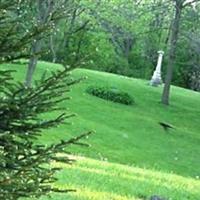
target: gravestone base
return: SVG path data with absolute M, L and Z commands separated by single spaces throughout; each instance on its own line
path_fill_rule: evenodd
M 151 87 L 152 86 L 156 86 L 156 87 L 160 85 L 162 85 L 163 82 L 161 77 L 160 73 L 158 73 L 155 71 L 153 76 L 150 82 Z

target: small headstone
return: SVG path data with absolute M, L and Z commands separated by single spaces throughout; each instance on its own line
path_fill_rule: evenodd
M 150 197 L 150 200 L 167 200 L 165 199 L 160 197 L 155 195 L 155 196 Z

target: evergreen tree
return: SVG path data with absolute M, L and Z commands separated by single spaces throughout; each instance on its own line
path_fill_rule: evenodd
M 67 69 L 62 70 L 54 73 L 50 76 L 37 82 L 33 88 L 27 88 L 21 83 L 16 83 L 12 76 L 12 71 L 6 70 L 1 70 L 0 73 L 0 150 L 0 199 L 11 200 L 16 200 L 22 197 L 39 197 L 53 191 L 56 192 L 66 192 L 70 190 L 61 190 L 53 187 L 51 183 L 56 181 L 54 174 L 58 169 L 49 167 L 50 162 L 55 161 L 70 163 L 71 161 L 66 154 L 61 154 L 65 156 L 57 156 L 58 153 L 66 153 L 66 147 L 72 144 L 85 145 L 78 141 L 91 133 L 84 134 L 76 138 L 73 138 L 67 141 L 61 141 L 57 144 L 53 144 L 48 146 L 38 144 L 38 139 L 43 130 L 56 126 L 62 123 L 68 118 L 74 116 L 61 113 L 56 119 L 43 119 L 41 114 L 62 110 L 58 107 L 60 102 L 69 98 L 65 95 L 69 90 L 70 86 L 80 81 L 71 79 Z M 26 48 L 35 37 L 43 37 L 44 33 L 45 27 L 40 27 L 30 26 L 28 31 L 24 32 L 21 30 L 22 26 L 21 20 L 22 16 L 17 14 L 20 4 L 27 7 L 31 1 L 5 0 L 0 0 L 0 59 L 1 63 L 11 61 L 28 56 Z

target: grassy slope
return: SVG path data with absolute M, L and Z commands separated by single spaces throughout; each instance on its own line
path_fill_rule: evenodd
M 148 179 L 145 175 L 142 180 L 136 178 L 132 180 L 132 175 L 127 176 L 126 166 L 124 171 L 121 166 L 114 164 L 106 164 L 93 160 L 88 160 L 88 165 L 84 165 L 84 170 L 78 165 L 63 172 L 61 176 L 61 181 L 65 181 L 65 177 L 69 177 L 73 187 L 79 186 L 88 188 L 78 197 L 79 193 L 72 195 L 70 199 L 103 199 L 96 196 L 104 195 L 106 199 L 134 199 L 133 196 L 138 197 L 157 193 L 173 199 L 196 199 L 200 194 L 195 187 L 200 187 L 199 181 L 195 181 L 189 178 L 180 178 L 184 182 L 178 181 L 176 176 L 168 175 L 160 172 L 180 174 L 182 176 L 195 178 L 200 175 L 200 150 L 199 146 L 200 142 L 200 136 L 199 132 L 200 128 L 199 120 L 200 112 L 200 94 L 179 88 L 173 87 L 172 92 L 171 107 L 165 107 L 159 103 L 162 87 L 158 88 L 150 87 L 146 81 L 131 79 L 111 74 L 80 69 L 73 71 L 73 77 L 88 76 L 87 80 L 78 85 L 74 86 L 70 95 L 74 98 L 72 101 L 63 104 L 79 115 L 72 120 L 74 125 L 64 125 L 55 130 L 51 130 L 44 134 L 42 138 L 43 142 L 48 143 L 55 141 L 61 138 L 67 138 L 73 135 L 77 135 L 81 132 L 93 129 L 97 131 L 88 141 L 92 145 L 90 149 L 76 148 L 75 151 L 82 152 L 82 155 L 111 162 L 132 165 L 153 170 L 159 170 L 161 182 L 157 177 L 157 171 L 152 177 L 149 170 L 141 170 L 148 175 Z M 106 101 L 86 94 L 85 89 L 90 85 L 107 85 L 117 87 L 128 92 L 134 97 L 136 104 L 132 106 L 126 106 Z M 157 122 L 164 121 L 173 124 L 176 128 L 167 134 Z M 43 70 L 42 67 L 54 69 L 60 66 L 41 63 L 38 67 L 36 77 L 40 76 Z M 18 68 L 18 72 L 16 76 L 22 80 L 24 77 L 24 67 L 16 65 L 13 68 Z M 94 192 L 95 197 L 87 198 L 91 191 Z M 105 176 L 104 171 L 109 171 L 110 167 L 113 174 L 107 173 Z M 139 168 L 127 168 L 132 172 Z M 100 166 L 102 170 L 94 170 Z M 112 194 L 112 190 L 120 191 Z M 184 189 L 187 183 L 189 189 Z M 166 185 L 167 180 L 171 181 Z M 94 164 L 90 166 L 90 161 Z M 177 186 L 170 183 L 174 182 Z M 109 198 L 105 195 L 111 195 Z M 162 176 L 166 177 L 164 180 Z M 55 197 L 56 200 L 60 198 Z
M 115 164 L 108 162 L 99 161 L 91 159 L 85 158 L 77 158 L 78 162 L 71 166 L 57 163 L 53 163 L 54 166 L 59 167 L 64 167 L 64 170 L 58 175 L 59 181 L 56 186 L 63 189 L 77 188 L 77 192 L 65 195 L 56 195 L 52 199 L 61 200 L 69 199 L 72 200 L 134 200 L 145 199 L 149 197 L 153 194 L 156 194 L 163 197 L 169 197 L 173 200 L 186 200 L 191 199 L 198 200 L 200 195 L 199 189 L 200 185 L 199 181 L 193 179 L 165 173 L 152 170 L 143 169 L 136 167 L 130 167 L 123 165 Z M 48 200 L 48 198 L 42 198 L 42 200 Z M 70 181 L 66 183 L 68 178 Z

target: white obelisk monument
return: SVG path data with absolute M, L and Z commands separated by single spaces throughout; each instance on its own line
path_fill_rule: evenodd
M 162 63 L 164 52 L 165 51 L 158 51 L 159 57 L 158 55 L 158 60 L 157 65 L 151 80 L 150 83 L 150 85 L 155 86 L 161 85 L 163 83 L 161 75 L 161 71 Z

